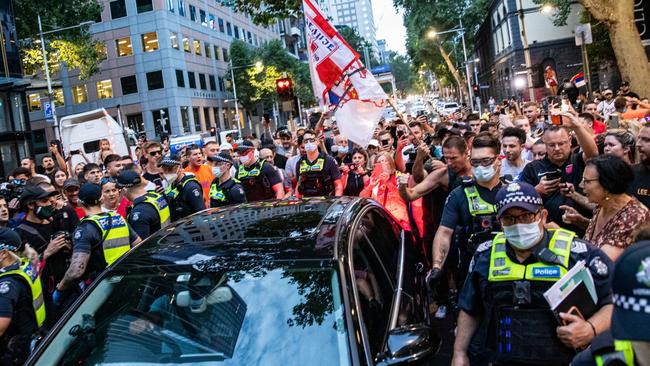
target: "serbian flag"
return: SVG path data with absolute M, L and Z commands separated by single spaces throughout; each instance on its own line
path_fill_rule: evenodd
M 335 116 L 340 132 L 354 142 L 361 146 L 366 147 L 382 115 L 386 102 L 387 96 L 372 74 L 365 67 L 361 61 L 358 53 L 354 51 L 330 23 L 315 3 L 311 0 L 303 0 L 310 70 L 313 90 L 318 101 L 321 106 L 337 106 Z
M 585 79 L 584 74 L 585 73 L 581 72 L 572 77 L 571 80 L 578 88 L 585 86 L 586 86 L 586 82 Z

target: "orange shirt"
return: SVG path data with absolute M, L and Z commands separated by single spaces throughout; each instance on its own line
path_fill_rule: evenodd
M 194 174 L 201 184 L 203 191 L 204 200 L 206 201 L 206 207 L 209 207 L 209 202 L 210 200 L 209 195 L 211 182 L 213 181 L 214 177 L 211 166 L 205 165 L 201 165 L 198 169 L 190 165 L 183 171 Z
M 622 114 L 622 119 L 626 120 L 631 119 L 639 119 L 644 118 L 646 114 L 650 111 L 649 109 L 640 108 L 634 109 L 629 108 L 623 113 Z

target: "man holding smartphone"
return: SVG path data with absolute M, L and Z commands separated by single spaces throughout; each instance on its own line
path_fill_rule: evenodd
M 520 176 L 519 180 L 531 184 L 544 200 L 544 206 L 549 212 L 549 222 L 562 223 L 560 206 L 565 205 L 573 207 L 575 202 L 564 196 L 560 190 L 560 183 L 572 184 L 578 190 L 585 166 L 585 161 L 598 155 L 598 149 L 590 130 L 578 118 L 569 112 L 562 112 L 555 108 L 552 113 L 562 118 L 562 125 L 555 125 L 547 128 L 542 138 L 546 146 L 547 154 L 545 159 L 534 161 L 526 165 Z M 571 136 L 573 132 L 583 152 L 573 153 L 571 147 Z M 571 230 L 582 231 L 577 228 L 570 227 Z

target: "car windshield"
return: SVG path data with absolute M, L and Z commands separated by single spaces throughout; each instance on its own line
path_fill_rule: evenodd
M 350 365 L 350 354 L 337 272 L 320 266 L 294 268 L 246 263 L 246 269 L 203 268 L 183 266 L 183 271 L 158 271 L 154 274 L 143 274 L 140 269 L 134 274 L 115 275 L 102 280 L 67 321 L 42 353 L 38 365 L 135 365 L 173 364 L 194 365 Z

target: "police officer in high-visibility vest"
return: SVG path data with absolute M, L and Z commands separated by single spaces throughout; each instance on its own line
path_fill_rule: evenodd
M 243 187 L 239 181 L 231 176 L 231 168 L 235 163 L 230 154 L 225 151 L 213 156 L 208 156 L 207 159 L 212 166 L 212 171 L 215 178 L 211 183 L 210 192 L 210 208 L 219 207 L 246 202 L 246 196 Z
M 101 187 L 92 183 L 85 183 L 80 187 L 78 199 L 87 214 L 80 222 L 73 234 L 73 245 L 71 262 L 63 278 L 57 285 L 53 298 L 55 306 L 60 306 L 74 298 L 70 296 L 73 292 L 78 292 L 79 287 L 84 288 L 88 285 L 107 267 L 116 261 L 133 247 L 141 242 L 140 238 L 128 224 L 125 219 L 114 211 L 103 212 L 101 205 Z
M 238 145 L 239 158 L 240 164 L 237 172 L 236 179 L 240 181 L 245 190 L 247 201 L 252 202 L 263 200 L 276 199 L 282 199 L 285 193 L 281 178 L 277 172 L 270 163 L 260 159 L 254 145 L 251 141 L 245 140 Z
M 156 192 L 146 190 L 149 182 L 141 177 L 139 173 L 133 170 L 123 170 L 118 177 L 117 183 L 118 187 L 124 189 L 124 196 L 134 203 L 128 215 L 128 222 L 140 238 L 145 239 L 155 232 L 167 226 L 170 222 L 170 209 L 167 200 L 163 195 Z
M 571 366 L 613 366 L 617 365 L 636 366 L 649 365 L 650 359 L 650 241 L 644 240 L 635 243 L 624 251 L 622 255 L 617 259 L 612 278 L 612 287 L 614 306 L 610 331 L 598 335 L 591 343 L 590 347 L 578 355 L 572 362 Z
M 563 229 L 549 230 L 545 229 L 548 213 L 543 207 L 542 199 L 533 186 L 525 183 L 511 183 L 500 190 L 497 195 L 497 214 L 503 229 L 493 240 L 485 242 L 478 247 L 472 261 L 467 279 L 459 297 L 459 313 L 452 365 L 469 365 L 468 350 L 472 338 L 482 321 L 486 328 L 486 348 L 493 352 L 494 365 L 567 365 L 575 354 L 575 350 L 585 347 L 596 335 L 609 328 L 612 309 L 609 274 L 613 263 L 601 250 L 576 237 L 574 233 Z M 560 313 L 557 320 L 543 294 L 579 261 L 584 261 L 594 280 L 596 298 L 595 313 L 585 318 L 570 314 Z
M 470 161 L 473 177 L 465 177 L 461 186 L 455 188 L 449 195 L 445 204 L 439 227 L 435 235 L 432 247 L 432 255 L 433 259 L 432 268 L 427 278 L 430 286 L 433 288 L 442 275 L 442 268 L 449 253 L 458 253 L 457 265 L 447 267 L 457 268 L 456 277 L 456 285 L 459 289 L 464 282 L 469 264 L 477 246 L 483 242 L 492 239 L 495 232 L 500 231 L 500 225 L 496 217 L 496 194 L 502 186 L 500 175 L 501 162 L 499 158 L 501 147 L 499 140 L 487 133 L 483 133 L 474 138 L 470 155 Z
M 330 156 L 319 151 L 319 140 L 313 130 L 306 130 L 303 135 L 303 140 L 306 153 L 296 162 L 297 192 L 296 196 L 304 197 L 323 196 L 341 196 L 343 192 L 343 185 L 341 179 L 341 173 L 335 159 Z
M 168 185 L 164 193 L 170 206 L 171 220 L 174 221 L 188 216 L 192 214 L 206 209 L 202 186 L 194 174 L 184 172 L 181 166 L 180 158 L 174 155 L 163 158 L 159 165 L 166 180 Z
M 38 333 L 45 321 L 46 315 L 41 282 L 36 265 L 28 260 L 20 257 L 18 253 L 23 246 L 20 236 L 15 232 L 7 228 L 0 228 L 0 365 L 22 365 L 29 355 L 31 341 Z

